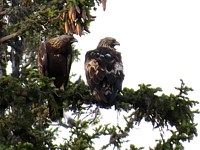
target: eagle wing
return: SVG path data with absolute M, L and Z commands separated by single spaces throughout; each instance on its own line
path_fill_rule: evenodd
M 76 39 L 69 35 L 62 35 L 51 39 L 47 41 L 42 43 L 39 48 L 38 55 L 38 66 L 41 72 L 44 76 L 53 77 L 55 78 L 54 83 L 54 85 L 58 88 L 64 89 L 67 85 L 68 80 L 72 62 L 72 48 L 71 44 L 74 42 L 76 42 Z
M 67 55 L 67 59 L 66 62 L 67 60 L 66 64 L 67 62 L 66 69 L 66 73 L 65 80 L 65 85 L 64 86 L 65 88 L 69 79 L 70 72 L 72 63 L 72 53 L 70 53 Z
M 40 71 L 43 75 L 48 76 L 47 65 L 48 64 L 47 61 L 47 55 L 46 46 L 45 42 L 41 42 L 43 43 L 39 46 L 38 53 L 38 66 Z
M 89 51 L 86 53 L 85 60 L 85 69 L 86 77 L 87 81 L 93 92 L 93 93 L 98 101 L 102 101 L 103 103 L 107 103 L 112 104 L 114 101 L 117 93 L 121 91 L 123 79 L 124 79 L 123 66 L 121 58 L 121 54 L 119 52 L 111 50 L 108 48 L 98 48 L 95 50 Z

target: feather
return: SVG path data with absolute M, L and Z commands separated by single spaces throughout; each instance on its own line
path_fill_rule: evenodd
M 96 49 L 88 51 L 85 56 L 85 63 L 84 65 L 86 77 L 88 84 L 92 91 L 95 98 L 99 104 L 108 105 L 113 105 L 116 101 L 115 99 L 117 94 L 121 91 L 122 87 L 122 83 L 124 79 L 123 66 L 121 55 L 121 53 L 116 51 L 115 46 L 117 45 L 121 45 L 116 40 L 116 39 L 110 37 L 106 37 L 100 41 Z

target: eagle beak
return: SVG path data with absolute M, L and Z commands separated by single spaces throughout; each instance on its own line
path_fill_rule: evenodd
M 120 43 L 117 41 L 114 42 L 115 47 L 116 45 L 120 46 Z
M 64 35 L 68 37 L 68 42 L 69 40 L 72 45 L 74 42 L 78 42 L 78 40 L 72 35 L 74 34 L 68 33 L 67 33 Z
M 73 37 L 71 40 L 71 43 L 78 42 L 78 40 L 77 39 Z

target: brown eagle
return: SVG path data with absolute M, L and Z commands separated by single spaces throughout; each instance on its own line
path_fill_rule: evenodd
M 66 88 L 69 77 L 71 65 L 72 63 L 72 43 L 77 42 L 77 40 L 71 35 L 69 35 L 65 34 L 67 35 L 62 35 L 51 39 L 42 43 L 39 47 L 38 54 L 38 65 L 41 72 L 44 76 L 47 76 L 51 78 L 54 77 L 55 79 L 53 82 L 56 88 L 59 88 L 64 90 Z M 54 98 L 58 106 L 59 115 L 57 116 L 63 117 L 63 110 L 62 106 L 63 106 L 62 102 L 56 94 L 55 94 Z M 52 106 L 49 101 L 49 108 L 50 118 L 52 118 L 53 114 L 54 112 L 55 114 L 55 108 L 51 108 L 54 106 Z
M 116 45 L 120 45 L 120 43 L 116 41 L 117 40 L 111 37 L 107 37 L 105 38 L 100 40 L 100 41 L 96 49 L 88 51 L 85 56 L 85 64 L 84 64 L 86 76 L 87 81 L 97 101 L 101 104 L 106 105 L 104 104 L 113 105 L 115 102 L 116 94 L 120 92 L 122 88 L 122 83 L 124 79 L 123 66 L 121 55 L 121 53 L 116 51 L 115 47 Z

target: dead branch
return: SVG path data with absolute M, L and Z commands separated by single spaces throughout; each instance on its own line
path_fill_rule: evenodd
M 17 36 L 21 34 L 21 31 L 19 31 L 14 33 L 13 33 L 9 35 L 5 36 L 1 38 L 0 39 L 0 43 L 2 43 Z

